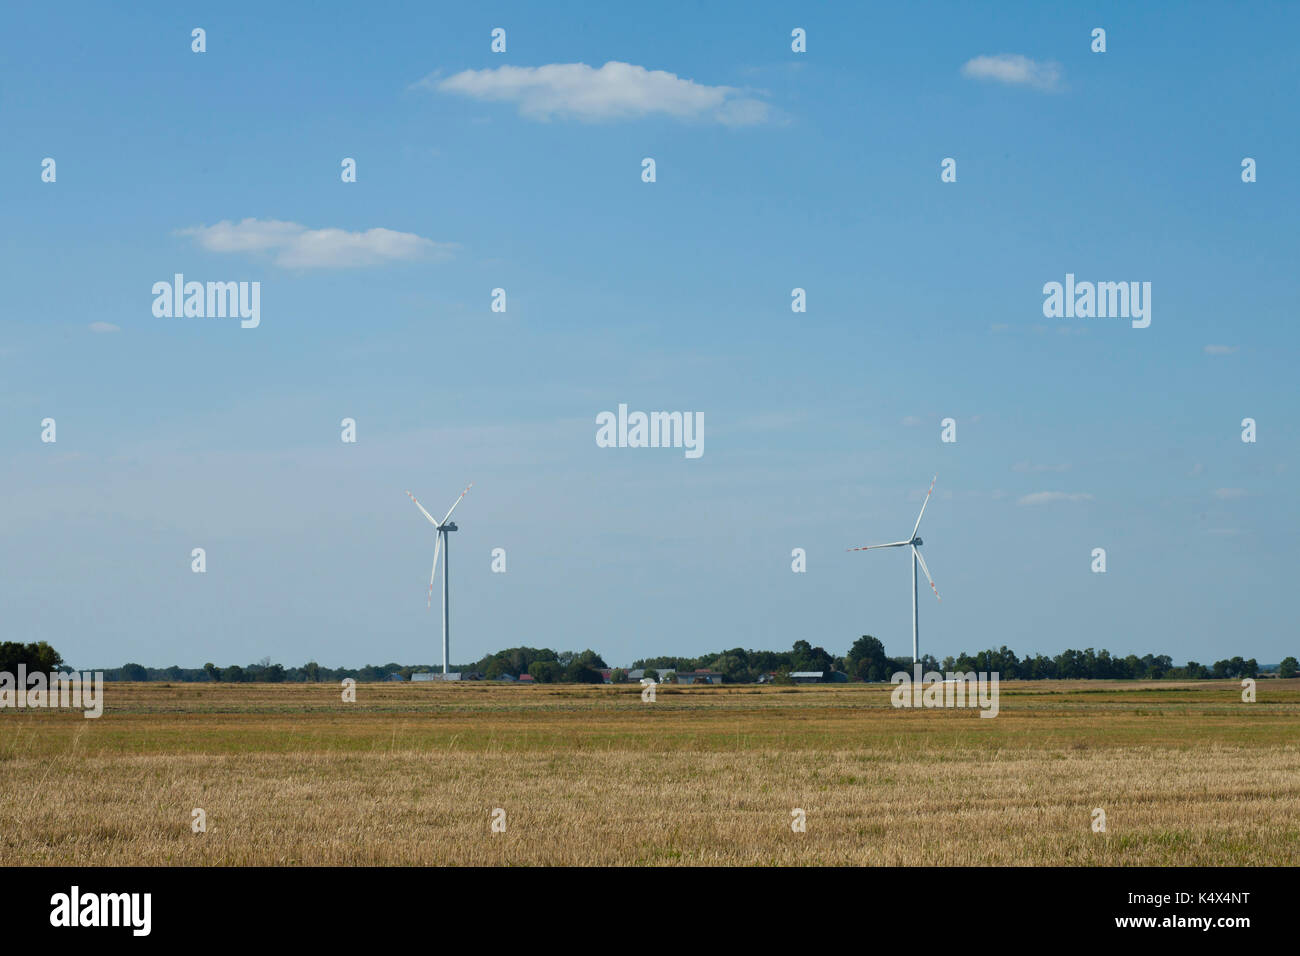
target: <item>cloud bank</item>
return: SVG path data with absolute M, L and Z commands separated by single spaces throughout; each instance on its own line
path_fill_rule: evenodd
M 546 122 L 554 118 L 572 118 L 587 122 L 604 122 L 655 115 L 711 121 L 730 126 L 754 125 L 768 121 L 769 105 L 731 86 L 707 86 L 662 70 L 651 70 L 625 62 L 611 61 L 596 69 L 584 63 L 551 64 L 535 67 L 502 66 L 494 69 L 466 70 L 441 80 L 433 73 L 414 85 L 485 101 L 516 103 L 522 117 Z
M 447 257 L 457 246 L 453 243 L 439 243 L 414 234 L 379 228 L 356 232 L 335 228 L 314 229 L 292 222 L 247 218 L 237 223 L 225 220 L 211 226 L 199 226 L 180 230 L 179 234 L 194 237 L 201 247 L 211 252 L 271 255 L 275 264 L 287 268 L 350 268 L 372 266 L 388 262 Z

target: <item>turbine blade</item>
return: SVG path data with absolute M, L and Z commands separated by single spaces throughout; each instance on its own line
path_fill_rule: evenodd
M 941 601 L 939 594 L 923 558 L 917 548 L 913 545 L 912 550 L 927 578 L 931 587 L 935 594 L 937 599 Z
M 937 480 L 937 475 L 935 475 L 922 506 L 912 533 L 912 537 L 915 538 L 918 529 L 925 509 L 932 493 L 934 485 Z
M 449 509 L 441 524 L 445 524 L 450 517 L 455 508 L 465 496 L 473 485 L 473 482 L 471 482 Z
M 427 605 L 427 608 L 431 609 L 431 603 L 437 564 L 441 543 L 442 535 L 440 532 L 436 537 L 435 551 L 431 573 Z
M 854 548 L 846 549 L 846 551 L 861 551 L 892 547 L 905 546 L 910 544 L 910 539 L 909 541 L 905 541 Z
M 422 514 L 437 528 L 438 523 L 427 511 L 409 491 L 407 491 L 408 497 L 410 497 Z

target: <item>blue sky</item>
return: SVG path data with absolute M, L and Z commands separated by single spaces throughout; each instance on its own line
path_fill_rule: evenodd
M 786 648 L 801 638 L 840 654 L 864 632 L 910 653 L 910 568 L 902 551 L 847 554 L 844 548 L 905 537 L 932 475 L 940 476 L 921 533 L 943 603 L 921 594 L 921 650 L 939 656 L 1004 643 L 1023 653 L 1089 646 L 1207 661 L 1239 654 L 1270 662 L 1300 650 L 1288 605 L 1296 567 L 1296 174 L 1297 9 L 1287 5 L 1090 6 L 919 4 L 893 10 L 771 4 L 594 8 L 589 4 L 493 4 L 470 10 L 320 3 L 301 13 L 261 5 L 9 8 L 4 15 L 0 221 L 7 292 L 0 333 L 0 596 L 7 639 L 49 640 L 77 665 L 320 661 L 328 665 L 439 660 L 438 614 L 424 606 L 434 533 L 402 493 L 408 488 L 439 516 L 472 479 L 451 544 L 453 661 L 518 644 L 599 650 L 611 662 L 736 647 Z M 151 285 L 180 271 L 190 280 L 261 282 L 261 323 L 153 316 Z M 1069 273 L 1082 280 L 1151 282 L 1152 321 L 1044 318 L 1042 286 Z M 595 415 L 618 407 L 703 412 L 706 450 L 597 448 Z M 212 228 L 224 222 L 243 245 L 225 252 Z M 1090 572 L 1092 548 L 1107 549 L 1107 574 Z M 207 573 L 190 572 L 191 548 L 206 548 Z M 357 419 L 358 442 L 340 442 L 342 418 Z M 340 182 L 342 158 L 357 159 L 357 183 Z M 957 159 L 957 183 L 940 183 L 943 158 Z M 791 573 L 792 548 L 807 549 L 807 573 Z M 1090 52 L 1092 28 L 1107 29 L 1107 52 Z M 1258 182 L 1241 182 L 1242 157 L 1257 160 Z M 1240 441 L 1242 418 L 1258 421 L 1258 442 Z M 807 30 L 807 53 L 790 51 L 792 28 Z M 807 313 L 790 311 L 792 288 L 807 290 Z M 490 52 L 492 28 L 507 30 L 507 52 Z M 942 418 L 957 420 L 957 442 L 940 442 Z M 40 442 L 43 418 L 57 420 L 57 443 Z M 207 52 L 191 52 L 191 28 L 206 29 Z M 495 547 L 507 549 L 507 573 L 490 572 Z M 41 182 L 42 158 L 56 159 L 57 181 Z M 657 182 L 641 181 L 642 158 L 655 158 Z M 507 290 L 507 312 L 489 310 L 496 287 Z M 268 245 L 277 227 L 300 245 Z

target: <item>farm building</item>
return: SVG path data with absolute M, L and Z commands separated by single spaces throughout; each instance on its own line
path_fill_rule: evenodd
M 693 671 L 681 671 L 676 673 L 676 681 L 681 684 L 723 684 L 723 676 L 719 673 L 705 669 Z
M 789 676 L 793 682 L 802 684 L 817 683 L 822 682 L 824 677 L 824 671 L 804 671 L 802 672 L 791 672 Z
M 850 679 L 847 674 L 841 671 L 825 671 L 790 672 L 789 676 L 796 683 L 846 682 Z

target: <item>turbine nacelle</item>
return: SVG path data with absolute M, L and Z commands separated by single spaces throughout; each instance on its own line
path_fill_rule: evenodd
M 920 537 L 914 537 L 909 543 L 914 546 L 920 546 L 924 543 Z

